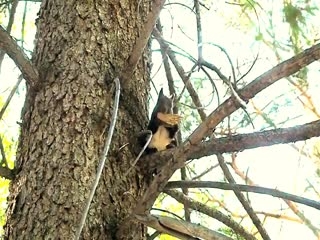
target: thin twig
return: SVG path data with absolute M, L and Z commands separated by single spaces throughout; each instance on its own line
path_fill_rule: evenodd
M 206 67 L 215 72 L 222 81 L 227 85 L 228 85 L 228 77 L 227 77 L 222 73 L 218 67 L 213 64 L 208 62 L 204 60 L 202 60 L 201 65 L 202 66 Z
M 204 214 L 215 219 L 223 223 L 227 226 L 232 229 L 238 234 L 242 236 L 247 240 L 255 240 L 256 238 L 252 235 L 238 223 L 232 219 L 228 216 L 214 208 L 207 205 L 203 203 L 196 201 L 193 199 L 176 190 L 171 190 L 165 189 L 163 192 L 167 194 L 173 198 L 177 201 L 183 204 L 183 203 L 187 202 L 190 208 L 194 210 Z
M 277 81 L 282 78 L 290 75 L 294 73 L 313 62 L 320 58 L 320 43 L 318 43 L 291 58 L 287 60 L 282 62 L 268 71 L 264 73 L 251 82 L 246 86 L 242 89 L 238 91 L 239 96 L 246 101 L 252 98 L 257 94 Z M 188 139 L 191 144 L 195 144 L 198 143 L 212 131 L 224 118 L 232 113 L 237 110 L 241 106 L 234 101 L 234 97 L 230 97 L 230 98 L 224 101 L 218 108 L 213 111 L 203 123 L 198 126 Z
M 219 166 L 219 164 L 216 164 L 211 166 L 201 173 L 193 177 L 191 180 L 194 180 L 192 181 L 199 179 L 211 171 L 215 168 Z
M 220 103 L 220 98 L 218 89 L 216 85 L 216 84 L 211 76 L 206 69 L 202 66 L 201 65 L 201 69 L 208 78 L 212 86 L 213 90 L 213 94 L 216 93 L 217 100 L 217 104 L 219 107 Z
M 319 229 L 317 229 L 316 225 L 315 227 L 311 220 L 307 218 L 303 212 L 293 203 L 291 201 L 297 202 L 317 209 L 320 210 L 320 202 L 315 201 L 293 195 L 287 193 L 283 193 L 284 197 L 281 197 L 282 199 L 288 206 L 301 220 L 314 234 L 316 236 L 318 236 Z M 256 184 L 247 176 L 248 174 L 245 175 L 238 167 L 236 163 L 236 154 L 232 154 L 232 162 L 230 165 L 234 170 L 236 174 L 246 181 L 246 184 L 248 184 L 255 187 L 260 188 L 257 184 Z M 271 193 L 272 197 L 276 194 L 282 193 L 282 192 L 275 190 L 274 189 Z M 263 190 L 262 194 L 269 192 L 269 189 L 265 189 L 265 191 Z
M 177 2 L 170 2 L 168 3 L 167 3 L 163 6 L 178 5 L 184 7 L 189 10 L 193 13 L 195 13 L 193 9 L 185 4 Z
M 194 0 L 194 5 L 196 14 L 197 32 L 198 54 L 198 62 L 201 66 L 201 62 L 203 58 L 202 49 L 203 49 L 202 32 L 201 18 L 200 11 L 199 0 Z
M 258 52 L 252 63 L 249 68 L 237 81 L 237 83 L 241 81 L 242 79 L 246 77 L 253 68 L 257 61 L 259 56 L 259 52 Z
M 135 166 L 138 161 L 150 143 L 153 135 L 152 132 L 153 131 L 148 130 L 144 131 L 149 134 L 148 140 L 146 142 L 144 146 L 138 155 L 135 160 L 131 165 L 131 166 L 124 175 L 123 178 L 125 178 Z
M 228 85 L 230 89 L 232 94 L 239 103 L 242 106 L 240 107 L 244 109 L 246 108 L 246 104 L 244 100 L 242 100 L 240 96 L 237 93 L 232 85 L 231 80 L 229 77 L 228 83 L 229 83 Z M 250 117 L 248 113 L 247 115 Z
M 23 15 L 21 25 L 21 45 L 22 49 L 24 47 L 25 31 L 25 24 L 26 20 L 27 8 L 28 3 L 29 2 L 25 1 Z
M 266 231 L 257 215 L 255 213 L 252 207 L 248 201 L 245 198 L 242 193 L 238 189 L 234 189 L 233 191 L 248 214 L 254 224 L 258 230 L 261 236 L 264 240 L 271 240 L 271 239 Z M 236 183 L 227 166 L 222 155 L 223 154 L 217 154 L 217 157 L 221 168 L 223 172 L 229 183 L 231 183 L 235 184 Z
M 2 107 L 0 111 L 0 120 L 2 119 L 3 115 L 6 110 L 8 106 L 11 101 L 11 100 L 18 88 L 23 78 L 21 74 L 18 78 L 18 80 L 12 89 L 7 99 L 6 100 L 6 101 Z
M 163 39 L 160 32 L 155 28 L 154 28 L 153 32 L 153 36 L 156 38 L 159 43 L 161 47 L 161 48 L 166 49 L 166 51 L 171 61 L 175 67 L 180 77 L 183 81 L 191 97 L 193 102 L 198 108 L 197 110 L 203 122 L 206 117 L 206 115 L 202 108 L 202 105 L 199 97 L 193 86 L 190 81 L 190 76 L 187 76 L 182 66 L 177 60 L 175 55 L 171 50 L 169 46 Z
M 160 49 L 162 57 L 163 64 L 165 71 L 168 84 L 169 91 L 172 96 L 173 93 L 175 97 L 176 96 L 173 77 L 169 60 L 167 53 L 167 49 L 161 48 Z M 162 35 L 162 25 L 160 19 L 160 17 L 157 22 L 156 27 Z M 175 110 L 177 110 L 176 105 L 174 105 L 174 114 L 175 112 L 176 114 Z
M 104 167 L 109 149 L 114 130 L 117 117 L 118 109 L 119 105 L 120 91 L 120 83 L 119 78 L 115 78 L 114 83 L 115 81 L 116 87 L 116 91 L 114 103 L 113 112 L 111 120 L 111 123 L 105 143 L 103 151 L 101 155 L 98 168 L 96 177 L 91 189 L 89 197 L 87 200 L 86 205 L 82 214 L 81 220 L 79 224 L 78 228 L 76 231 L 75 240 L 78 240 L 80 237 L 91 203 L 100 179 L 102 171 Z
M 232 61 L 231 58 L 228 53 L 224 48 L 217 44 L 209 42 L 203 44 L 208 44 L 216 47 L 220 49 L 220 51 L 222 51 L 225 55 L 227 58 L 231 68 L 232 75 L 234 86 L 236 83 L 236 79 L 234 66 Z
M 147 234 L 147 240 L 153 240 L 160 235 L 162 234 L 158 231 L 155 231 L 152 235 L 148 236 Z
M 18 2 L 19 2 L 18 0 L 14 0 L 12 3 L 10 10 L 8 25 L 7 24 L 6 30 L 10 35 L 11 31 L 13 24 L 16 11 L 17 5 L 18 7 Z M 6 52 L 0 51 L 0 71 L 1 73 L 1 68 L 5 53 Z
M 320 229 L 315 226 L 311 220 L 307 218 L 303 212 L 304 211 L 299 210 L 295 203 L 292 202 L 287 200 L 284 200 L 289 207 L 304 223 L 313 233 L 319 240 L 320 234 Z
M 177 214 L 174 213 L 168 210 L 164 209 L 156 208 L 152 208 L 151 211 L 157 211 L 170 214 L 171 215 L 178 219 L 182 220 L 183 221 L 185 220 Z

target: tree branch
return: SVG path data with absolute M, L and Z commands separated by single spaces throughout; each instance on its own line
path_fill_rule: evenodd
M 298 203 L 320 210 L 320 202 L 312 200 L 285 192 L 274 189 L 263 187 L 229 183 L 210 181 L 171 181 L 166 184 L 165 191 L 169 189 L 178 188 L 215 188 L 225 190 L 238 190 L 244 192 L 249 192 L 258 193 L 289 200 Z
M 261 236 L 264 240 L 272 240 L 263 226 L 262 223 L 254 211 L 250 203 L 245 197 L 242 192 L 237 189 L 232 190 L 246 211 L 259 232 Z M 222 155 L 223 154 L 217 154 L 217 157 L 221 168 L 225 176 L 229 183 L 233 183 L 234 184 L 236 183 L 231 173 L 228 168 Z
M 199 158 L 219 153 L 235 152 L 259 147 L 268 146 L 293 142 L 304 140 L 320 136 L 320 120 L 293 127 L 276 129 L 257 132 L 246 134 L 240 134 L 232 136 L 213 139 L 199 144 L 192 147 L 192 151 L 190 151 L 187 158 L 192 159 Z
M 318 120 L 313 122 L 293 127 L 270 130 L 245 134 L 240 134 L 227 137 L 217 138 L 194 145 L 190 146 L 189 148 L 185 147 L 185 156 L 186 160 L 190 160 L 212 155 L 239 151 L 277 144 L 282 144 L 304 140 L 320 136 L 320 120 Z M 168 160 L 176 150 L 173 149 L 153 154 L 153 155 L 146 157 L 146 160 L 140 162 L 144 164 L 141 167 L 146 171 L 150 171 L 160 167 L 166 164 Z
M 12 3 L 11 7 L 9 11 L 10 12 L 9 17 L 8 23 L 6 29 L 7 33 L 10 34 L 11 32 L 11 31 L 13 24 L 16 11 L 18 4 L 18 0 L 14 0 Z M 5 52 L 1 51 L 0 52 L 0 70 L 1 72 L 1 68 L 5 54 Z
M 202 29 L 201 20 L 200 7 L 199 0 L 194 0 L 194 6 L 196 14 L 197 31 L 197 35 L 198 51 L 198 61 L 201 65 L 201 62 L 203 58 L 202 50 L 203 45 L 202 34 Z
M 39 81 L 39 75 L 37 69 L 33 65 L 21 47 L 17 45 L 16 41 L 10 36 L 2 26 L 0 26 L 0 49 L 7 53 L 13 60 L 16 64 L 17 66 L 20 70 L 24 78 L 28 84 L 32 87 L 34 87 Z
M 186 161 L 192 159 L 219 153 L 237 151 L 256 147 L 267 146 L 279 143 L 283 143 L 294 142 L 299 140 L 303 140 L 320 135 L 320 121 L 317 121 L 303 125 L 284 129 L 270 130 L 256 133 L 235 135 L 230 137 L 214 139 L 214 140 L 194 145 L 186 145 L 179 148 L 160 152 L 150 155 L 138 163 L 145 173 L 152 173 L 156 169 L 160 173 L 156 176 L 135 210 L 137 213 L 147 211 L 152 207 L 153 202 L 158 195 L 157 191 L 161 191 L 175 170 L 184 166 Z
M 154 27 L 159 16 L 161 10 L 165 2 L 165 0 L 154 0 L 152 6 L 151 10 L 148 15 L 147 18 L 146 22 L 143 29 L 140 34 L 139 38 L 137 39 L 127 63 L 126 67 L 123 72 L 123 75 L 120 77 L 123 88 L 125 88 L 127 83 L 132 76 L 132 75 L 141 56 L 143 52 Z
M 196 240 L 200 238 L 202 239 L 221 240 L 231 240 L 233 239 L 222 234 L 200 225 L 180 220 L 165 216 L 153 215 L 135 215 L 136 219 L 144 224 L 157 230 L 161 232 L 166 233 L 179 238 L 180 239 Z
M 191 198 L 178 191 L 174 190 L 168 190 L 167 185 L 164 191 L 167 194 L 173 198 L 177 201 L 183 204 L 188 203 L 189 208 L 204 214 L 215 219 L 216 219 L 235 231 L 238 234 L 242 236 L 247 240 L 255 240 L 256 238 L 245 230 L 242 226 L 233 220 L 228 216 L 224 215 L 223 213 L 219 211 L 214 208 L 210 207 L 205 204 L 198 202 Z M 171 183 L 170 181 L 168 184 Z
M 7 1 L 3 1 L 0 3 L 0 7 L 7 4 L 13 3 L 13 2 L 17 0 L 9 0 Z M 43 1 L 41 0 L 19 0 L 19 2 L 39 2 L 39 3 Z
M 291 75 L 313 62 L 320 59 L 320 42 L 293 57 L 279 64 L 273 68 L 258 77 L 242 89 L 238 91 L 238 95 L 246 102 L 264 89 L 268 87 L 280 79 Z M 200 142 L 204 138 L 227 116 L 234 112 L 241 106 L 237 100 L 232 96 L 231 96 L 208 116 L 208 118 L 201 124 L 198 127 L 190 136 L 188 140 L 191 144 L 195 144 Z
M 19 75 L 18 79 L 16 83 L 13 87 L 11 91 L 10 92 L 10 93 L 2 107 L 0 111 L 0 120 L 1 120 L 6 110 L 12 99 L 18 88 L 20 84 L 23 79 L 22 75 Z
M 319 231 L 316 226 L 315 227 L 311 220 L 307 218 L 303 212 L 298 208 L 295 203 L 292 203 L 292 201 L 284 198 L 283 198 L 282 199 L 285 203 L 292 211 L 293 213 L 297 215 L 308 228 L 313 232 L 315 236 L 318 236 L 318 233 Z M 251 186 L 255 185 L 253 186 L 259 187 L 258 185 L 253 182 L 251 178 L 248 177 L 248 175 L 243 173 L 238 167 L 236 163 L 236 155 L 234 152 L 232 155 L 232 161 L 230 165 L 237 175 L 241 177 L 245 182 Z M 319 210 L 320 208 L 320 204 L 318 204 Z M 310 200 L 308 199 L 307 199 L 308 201 Z
M 169 57 L 179 75 L 188 91 L 191 97 L 193 102 L 197 108 L 197 110 L 203 122 L 206 118 L 206 116 L 204 111 L 199 97 L 191 82 L 190 83 L 190 78 L 192 71 L 199 64 L 195 64 L 189 75 L 187 75 L 182 66 L 176 58 L 175 54 L 174 53 L 169 46 L 162 37 L 160 32 L 155 28 L 154 29 L 152 33 L 155 38 L 156 38 L 160 45 L 161 49 L 165 51 Z
M 222 120 L 240 107 L 238 101 L 234 100 L 234 97 L 230 97 L 214 111 L 210 115 L 194 132 L 189 138 L 189 142 L 186 142 L 183 146 L 170 151 L 165 151 L 154 154 L 139 163 L 146 162 L 146 165 L 150 164 L 151 159 L 161 158 L 166 160 L 165 165 L 158 170 L 158 174 L 154 177 L 148 188 L 141 198 L 137 200 L 137 205 L 133 212 L 137 214 L 144 214 L 150 210 L 159 193 L 163 190 L 168 180 L 176 170 L 184 166 L 187 159 L 187 155 L 191 153 L 192 145 L 199 143 L 208 132 L 210 129 L 214 129 Z M 239 96 L 247 101 L 265 88 L 269 86 L 281 78 L 297 72 L 297 71 L 320 58 L 320 43 L 283 62 L 260 76 L 248 85 L 239 91 Z
M 13 170 L 9 169 L 10 168 L 0 166 L 0 177 L 2 177 L 9 180 L 13 180 L 15 175 Z

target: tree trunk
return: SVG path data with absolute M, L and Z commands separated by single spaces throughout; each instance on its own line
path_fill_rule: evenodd
M 150 1 L 133 1 L 129 0 L 117 1 L 106 0 L 90 1 L 43 0 L 37 23 L 38 29 L 33 61 L 39 72 L 41 82 L 37 88 L 28 90 L 25 104 L 22 114 L 22 127 L 17 156 L 18 176 L 12 181 L 6 229 L 6 238 L 11 239 L 72 239 L 74 235 L 96 174 L 97 167 L 111 120 L 115 90 L 113 80 L 123 69 L 148 13 Z M 147 100 L 149 71 L 148 66 L 149 52 L 145 51 L 127 88 L 121 92 L 119 113 L 113 138 L 104 171 L 90 209 L 82 235 L 83 239 L 144 239 L 146 232 L 144 226 L 132 221 L 126 232 L 116 233 L 121 222 L 128 214 L 145 187 L 144 179 L 133 170 L 124 180 L 123 176 L 135 157 L 131 146 L 119 148 L 129 142 L 129 138 L 145 127 L 147 118 Z

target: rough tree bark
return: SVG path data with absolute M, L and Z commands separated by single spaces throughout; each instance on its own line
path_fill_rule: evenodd
M 35 88 L 29 87 L 24 108 L 22 112 L 22 125 L 17 157 L 18 173 L 16 179 L 12 181 L 6 228 L 6 239 L 72 239 L 80 220 L 81 214 L 97 169 L 99 157 L 102 151 L 106 134 L 102 135 L 104 130 L 109 127 L 115 90 L 113 86 L 113 80 L 123 69 L 150 9 L 150 1 L 133 1 L 129 0 L 117 1 L 106 0 L 86 1 L 43 0 L 37 23 L 38 29 L 33 61 L 39 73 L 40 81 Z M 124 180 L 122 176 L 129 168 L 134 156 L 132 149 L 128 146 L 119 150 L 121 146 L 128 142 L 130 137 L 146 126 L 147 114 L 147 101 L 149 70 L 149 53 L 146 49 L 126 89 L 121 91 L 119 113 L 115 131 L 104 172 L 94 198 L 82 235 L 84 239 L 145 239 L 145 228 L 140 224 L 132 222 L 125 232 L 117 233 L 120 223 L 134 205 L 135 200 L 145 188 L 144 179 L 133 170 Z

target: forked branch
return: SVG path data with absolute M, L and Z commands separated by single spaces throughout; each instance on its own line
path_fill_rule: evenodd
M 183 146 L 171 151 L 166 151 L 155 154 L 148 158 L 145 162 L 150 162 L 151 159 L 160 157 L 166 160 L 164 166 L 158 169 L 158 173 L 154 178 L 149 187 L 142 197 L 137 201 L 137 205 L 134 212 L 137 214 L 143 214 L 149 211 L 160 192 L 163 190 L 168 180 L 176 170 L 184 166 L 187 159 L 192 149 L 192 145 L 199 144 L 205 136 L 206 136 L 226 117 L 238 109 L 241 105 L 232 96 L 214 110 L 210 115 L 194 132 Z M 255 96 L 255 95 L 282 78 L 290 75 L 298 71 L 302 68 L 315 61 L 320 59 L 320 43 L 281 63 L 260 76 L 238 92 L 242 99 L 247 101 Z
M 218 154 L 242 151 L 246 149 L 250 149 L 278 144 L 282 144 L 304 140 L 320 136 L 320 120 L 318 120 L 313 122 L 293 127 L 276 129 L 246 134 L 239 134 L 227 137 L 216 138 L 194 145 L 185 147 L 186 150 L 184 156 L 187 160 L 196 159 L 207 156 Z M 165 165 L 175 150 L 166 151 L 154 154 L 148 157 L 147 161 L 143 161 L 144 163 L 143 168 L 148 169 L 153 169 Z
M 295 73 L 304 67 L 315 61 L 320 59 L 320 42 L 293 57 L 279 64 L 273 68 L 258 77 L 238 92 L 238 94 L 243 100 L 247 101 L 263 90 L 282 78 L 289 76 Z M 212 131 L 224 118 L 228 116 L 241 107 L 241 106 L 238 102 L 234 97 L 231 97 L 226 100 L 216 109 L 212 112 L 204 122 L 200 124 L 196 130 L 191 134 L 188 140 L 191 144 L 195 144 L 199 142 L 212 132 Z
M 17 43 L 7 32 L 1 25 L 0 28 L 0 49 L 9 55 L 15 63 L 20 70 L 24 78 L 31 87 L 34 87 L 39 81 L 39 75 L 37 70 L 23 50 Z
M 149 39 L 153 29 L 159 16 L 161 10 L 165 2 L 165 0 L 154 0 L 152 4 L 151 10 L 148 15 L 147 18 L 146 22 L 143 29 L 140 33 L 139 38 L 137 39 L 127 63 L 125 70 L 120 78 L 123 82 L 122 84 L 124 89 L 126 87 L 126 83 L 128 82 L 132 75 L 142 54 Z

